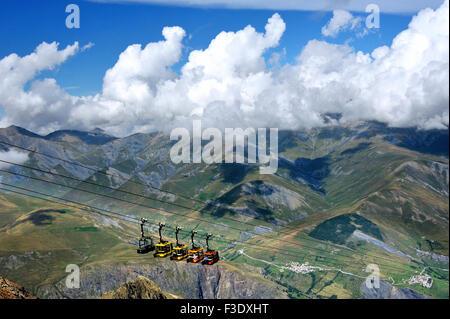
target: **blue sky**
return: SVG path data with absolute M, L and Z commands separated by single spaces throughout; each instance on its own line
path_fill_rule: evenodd
M 74 95 L 88 95 L 100 92 L 105 71 L 114 65 L 119 55 L 128 45 L 138 43 L 145 44 L 162 39 L 161 31 L 164 26 L 181 26 L 190 37 L 186 37 L 183 42 L 185 46 L 183 57 L 178 66 L 183 65 L 191 49 L 204 49 L 215 36 L 222 31 L 237 31 L 250 24 L 262 33 L 268 18 L 275 12 L 279 12 L 287 27 L 278 47 L 267 51 L 267 57 L 275 51 L 286 49 L 286 55 L 280 63 L 293 63 L 296 57 L 310 39 L 321 39 L 333 43 L 344 43 L 352 38 L 350 45 L 365 52 L 370 52 L 381 45 L 389 45 L 396 34 L 407 28 L 412 13 L 384 14 L 381 7 L 381 28 L 360 39 L 350 32 L 344 32 L 335 38 L 326 38 L 321 35 L 321 29 L 332 16 L 332 12 L 233 9 L 178 7 L 174 6 L 154 5 L 134 3 L 99 3 L 84 1 L 42 0 L 2 0 L 2 9 L 0 13 L 0 59 L 12 53 L 22 56 L 29 54 L 43 41 L 49 42 L 58 41 L 61 48 L 78 40 L 82 46 L 92 41 L 96 45 L 90 49 L 71 58 L 55 70 L 43 72 L 39 77 L 51 77 L 56 79 L 60 86 Z M 65 8 L 68 3 L 75 3 L 79 5 L 81 13 L 81 29 L 66 29 L 65 24 L 66 15 Z M 366 16 L 364 12 L 358 15 Z
M 119 137 L 138 132 L 165 131 L 178 127 L 191 127 L 193 119 L 200 118 L 214 127 L 277 127 L 281 129 L 305 129 L 324 125 L 322 114 L 330 112 L 342 113 L 341 122 L 376 120 L 396 127 L 447 128 L 449 92 L 440 88 L 449 86 L 449 0 L 360 0 L 128 0 L 2 0 L 0 15 L 0 127 L 17 124 L 42 135 L 60 129 L 89 130 L 98 127 Z M 80 9 L 81 29 L 66 28 L 66 5 L 76 3 Z M 380 10 L 380 28 L 370 28 L 365 22 L 369 15 L 364 8 L 367 3 L 376 3 Z

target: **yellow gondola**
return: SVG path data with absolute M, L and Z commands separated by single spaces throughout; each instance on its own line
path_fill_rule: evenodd
M 165 224 L 159 223 L 159 230 L 160 242 L 156 245 L 155 246 L 155 252 L 154 257 L 164 258 L 172 254 L 173 252 L 173 243 L 168 241 L 163 240 L 161 231 Z
M 186 245 L 182 245 L 178 240 L 178 234 L 181 229 L 181 228 L 177 226 L 176 229 L 176 245 L 173 250 L 173 253 L 171 257 L 171 260 L 174 260 L 179 261 L 184 259 L 188 257 L 188 248 Z

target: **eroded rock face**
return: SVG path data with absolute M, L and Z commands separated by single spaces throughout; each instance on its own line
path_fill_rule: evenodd
M 139 275 L 135 281 L 126 283 L 119 287 L 117 290 L 108 292 L 103 294 L 102 299 L 172 299 L 175 297 L 165 292 L 152 281 L 147 278 Z
M 164 291 L 183 298 L 196 299 L 239 298 L 287 298 L 286 293 L 279 287 L 268 281 L 255 279 L 248 276 L 238 271 L 231 271 L 227 267 L 218 264 L 210 266 L 193 264 L 188 264 L 184 262 L 174 262 L 164 260 L 156 265 L 149 265 L 97 264 L 90 266 L 86 266 L 81 269 L 80 289 L 69 289 L 65 287 L 64 281 L 59 282 L 55 287 L 51 286 L 43 287 L 39 290 L 39 296 L 46 298 L 98 298 L 106 292 L 116 289 L 125 283 L 136 280 L 139 276 L 143 276 L 151 280 Z
M 292 210 L 299 208 L 304 206 L 309 207 L 309 206 L 301 195 L 295 192 L 280 186 L 264 182 L 265 181 L 260 181 L 256 182 L 246 183 L 242 185 L 242 193 L 249 195 L 260 195 L 266 202 L 272 208 L 280 205 L 285 206 Z
M 364 282 L 361 287 L 362 298 L 365 299 L 428 299 L 428 297 L 408 288 L 395 287 L 383 280 L 380 280 L 380 288 L 368 288 Z
M 419 257 L 428 257 L 434 260 L 435 261 L 442 263 L 449 264 L 449 257 L 444 255 L 441 255 L 431 252 L 419 250 L 418 249 L 416 250 L 418 258 Z
M 35 297 L 30 294 L 22 287 L 12 282 L 7 279 L 3 278 L 0 277 L 0 299 L 36 299 L 36 297 Z

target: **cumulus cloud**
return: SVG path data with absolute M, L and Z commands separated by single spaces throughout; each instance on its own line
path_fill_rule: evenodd
M 299 56 L 298 74 L 309 75 L 308 85 L 310 89 L 317 88 L 329 94 L 321 96 L 322 102 L 317 103 L 322 110 L 343 112 L 345 120 L 373 119 L 386 122 L 393 126 L 417 126 L 423 128 L 444 128 L 448 126 L 449 104 L 449 30 L 449 2 L 445 1 L 437 11 L 429 9 L 423 10 L 412 19 L 407 30 L 403 31 L 394 38 L 391 47 L 384 46 L 376 49 L 369 55 L 353 51 L 350 47 L 330 44 L 325 42 L 311 41 Z M 325 100 L 334 91 L 334 99 L 330 101 Z
M 41 125 L 46 122 L 50 126 L 59 127 L 60 123 L 65 122 L 65 118 L 70 111 L 69 105 L 65 102 L 70 102 L 73 98 L 63 92 L 54 79 L 34 80 L 29 91 L 24 90 L 25 85 L 35 78 L 41 71 L 53 69 L 65 61 L 79 51 L 79 46 L 77 42 L 69 46 L 62 50 L 58 50 L 58 42 L 49 43 L 44 42 L 38 46 L 34 52 L 24 57 L 20 57 L 16 54 L 12 54 L 0 60 L 0 73 L 2 76 L 0 79 L 0 103 L 7 114 L 7 118 L 2 118 L 0 124 L 8 124 L 15 123 L 22 124 L 29 123 L 33 129 L 37 125 Z
M 17 164 L 21 164 L 27 161 L 28 159 L 28 153 L 21 152 L 14 150 L 10 150 L 6 151 L 0 151 L 0 160 Z M 7 163 L 0 161 L 0 169 L 4 169 L 8 168 L 12 165 Z
M 0 102 L 7 115 L 0 122 L 0 126 L 12 123 L 43 133 L 62 128 L 90 129 L 100 127 L 113 134 L 121 136 L 140 131 L 169 130 L 175 127 L 192 127 L 192 119 L 201 119 L 206 127 L 276 127 L 282 129 L 309 128 L 324 125 L 321 114 L 328 112 L 339 112 L 343 114 L 342 121 L 366 120 L 379 120 L 394 126 L 417 126 L 423 128 L 443 128 L 448 126 L 449 78 L 449 4 L 447 0 L 438 10 L 426 9 L 419 12 L 412 20 L 406 30 L 397 35 L 390 46 L 382 46 L 369 53 L 360 52 L 347 45 L 331 44 L 325 41 L 311 40 L 303 49 L 294 64 L 273 68 L 266 64 L 264 54 L 270 49 L 277 48 L 286 26 L 280 15 L 274 14 L 267 22 L 264 33 L 258 32 L 250 25 L 236 32 L 220 32 L 205 49 L 192 51 L 178 75 L 171 68 L 180 60 L 185 32 L 181 27 L 167 27 L 162 30 L 164 40 L 142 46 L 137 44 L 129 46 L 119 57 L 115 65 L 105 72 L 102 92 L 93 96 L 72 97 L 57 85 L 54 79 L 32 80 L 40 71 L 55 67 L 80 50 L 77 43 L 59 51 L 57 44 L 42 44 L 29 56 L 10 55 L 0 61 Z M 25 90 L 25 84 L 31 81 L 30 89 Z
M 171 28 L 165 27 L 162 32 L 165 40 L 157 43 L 149 43 L 143 50 L 139 44 L 129 46 L 120 56 L 114 67 L 108 70 L 104 78 L 103 91 L 104 98 L 119 100 L 131 104 L 142 104 L 152 98 L 157 84 L 175 77 L 175 74 L 171 71 L 170 67 L 180 59 L 182 47 L 181 41 L 185 35 L 185 31 L 179 27 L 175 27 Z
M 333 16 L 328 22 L 325 26 L 323 26 L 321 31 L 323 36 L 331 37 L 335 37 L 341 32 L 345 30 L 353 30 L 359 26 L 362 22 L 362 18 L 353 16 L 351 13 L 345 10 L 333 10 Z

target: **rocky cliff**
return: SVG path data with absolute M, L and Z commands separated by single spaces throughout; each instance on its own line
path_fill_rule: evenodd
M 428 299 L 428 297 L 408 288 L 398 287 L 393 286 L 385 281 L 380 279 L 380 286 L 378 289 L 374 288 L 368 288 L 364 282 L 361 287 L 362 298 L 365 299 Z
M 0 299 L 36 299 L 36 297 L 35 297 L 30 294 L 22 287 L 12 282 L 7 279 L 0 277 Z
M 216 265 L 208 266 L 163 260 L 158 265 L 118 264 L 98 264 L 85 266 L 81 270 L 80 289 L 70 289 L 66 288 L 63 280 L 55 286 L 42 287 L 39 291 L 39 295 L 45 298 L 97 298 L 110 291 L 116 289 L 124 283 L 136 280 L 139 276 L 143 276 L 151 280 L 164 291 L 184 298 L 203 299 L 230 298 L 287 298 L 286 293 L 278 286 L 268 281 L 258 278 L 254 278 L 237 270 L 231 270 L 223 265 Z
M 111 291 L 103 294 L 101 298 L 104 299 L 172 299 L 176 297 L 161 290 L 154 282 L 147 278 L 142 276 L 138 276 L 136 280 L 132 282 L 128 282 L 119 287 L 117 290 Z

